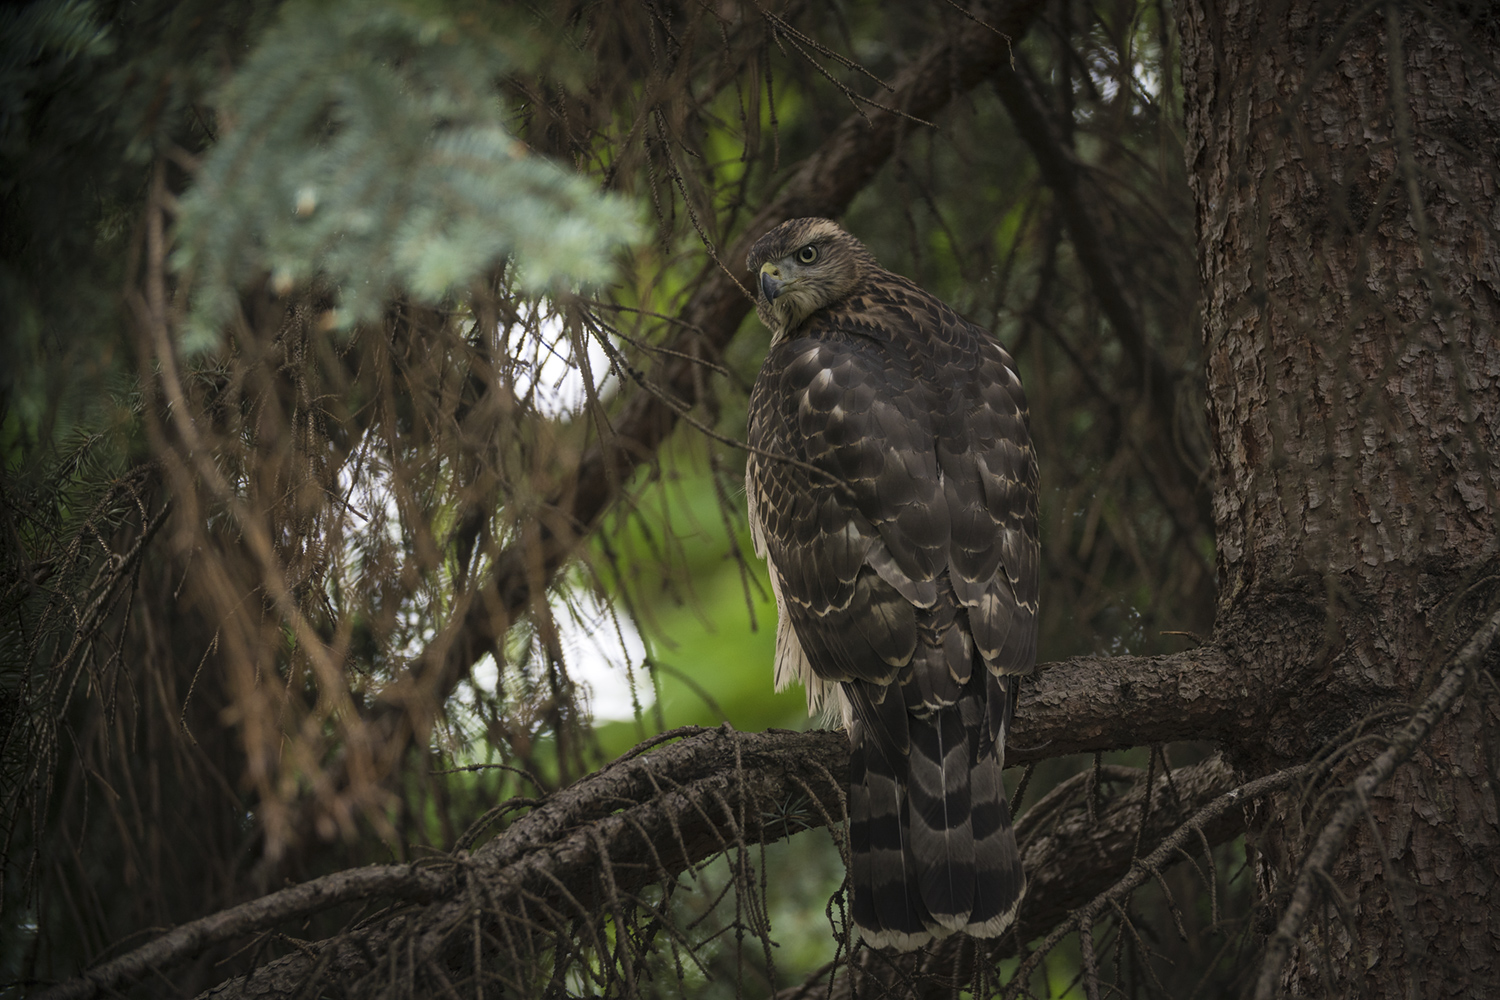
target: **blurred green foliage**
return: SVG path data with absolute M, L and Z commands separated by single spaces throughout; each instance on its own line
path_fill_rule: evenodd
M 534 29 L 527 14 L 481 4 L 378 0 L 352 5 L 296 0 L 280 8 L 276 21 L 214 99 L 219 132 L 181 203 L 175 265 L 186 277 L 192 312 L 182 336 L 185 352 L 217 347 L 247 276 L 268 273 L 279 295 L 317 279 L 337 293 L 337 326 L 372 320 L 397 293 L 436 305 L 509 256 L 524 291 L 540 292 L 560 282 L 600 282 L 611 275 L 611 255 L 639 235 L 634 207 L 623 199 L 602 197 L 590 180 L 532 153 L 512 134 L 497 82 L 509 74 L 532 73 L 545 61 L 553 75 L 566 76 L 568 50 Z
M 739 729 L 806 728 L 810 723 L 801 689 L 774 693 L 770 666 L 774 659 L 776 612 L 764 563 L 754 556 L 747 526 L 742 517 L 725 518 L 721 510 L 725 494 L 742 503 L 742 466 L 727 474 L 709 469 L 702 441 L 685 441 L 668 456 L 660 477 L 635 496 L 632 509 L 597 545 L 608 544 L 618 576 L 613 585 L 628 594 L 643 639 L 656 702 L 641 721 L 668 729 L 686 725 L 712 726 L 727 722 Z M 644 736 L 639 726 L 614 721 L 600 727 L 599 736 L 606 755 L 617 754 Z M 671 563 L 663 558 L 662 546 L 671 547 Z

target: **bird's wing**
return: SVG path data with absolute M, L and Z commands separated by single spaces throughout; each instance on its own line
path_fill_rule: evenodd
M 1024 399 L 1007 356 L 989 337 L 904 279 L 892 278 L 810 324 L 810 336 L 773 346 L 751 398 L 748 486 L 758 550 L 767 556 L 782 609 L 814 674 L 840 684 L 854 717 L 850 816 L 856 919 L 872 943 L 916 946 L 938 926 L 991 936 L 1010 923 L 1024 883 L 999 777 L 1015 682 L 1004 675 L 1029 667 L 1034 644 L 1037 572 L 1035 486 Z M 976 659 L 989 669 L 973 677 Z
M 1003 677 L 1029 672 L 1035 664 L 1039 581 L 1038 469 L 1030 437 L 1027 403 L 1011 357 L 983 331 L 940 304 L 933 320 L 936 330 L 923 357 L 923 378 L 941 394 L 936 438 L 950 528 L 950 543 L 946 553 L 949 584 L 963 610 L 973 642 L 989 673 L 988 728 L 1003 762 L 1005 739 L 1014 702 L 1014 685 Z
M 813 669 L 826 680 L 890 683 L 910 661 L 917 644 L 916 608 L 933 604 L 949 536 L 931 431 L 933 413 L 904 357 L 869 339 L 826 332 L 818 337 L 785 341 L 771 350 L 751 398 L 749 440 L 752 450 L 747 478 L 757 538 L 777 579 L 780 596 Z
M 933 353 L 935 383 L 953 387 L 938 434 L 940 466 L 943 472 L 953 536 L 947 555 L 954 588 L 968 612 L 974 636 L 989 669 L 1002 673 L 1028 672 L 1034 662 L 1039 566 L 1037 515 L 1038 471 L 1030 439 L 1026 400 L 1009 355 L 984 333 L 950 312 Z
M 920 617 L 938 602 L 937 578 L 948 542 L 945 505 L 932 435 L 933 411 L 908 357 L 885 343 L 828 329 L 825 321 L 817 335 L 774 345 L 762 369 L 751 397 L 747 489 L 758 549 L 766 556 L 781 611 L 800 647 L 796 655 L 818 679 L 835 683 L 853 719 L 850 798 L 851 872 L 856 888 L 856 918 L 872 943 L 914 947 L 930 939 L 930 908 L 922 902 L 919 861 L 906 806 L 907 760 L 916 750 L 906 696 L 916 691 L 913 657 L 924 646 Z M 778 648 L 778 665 L 791 651 Z

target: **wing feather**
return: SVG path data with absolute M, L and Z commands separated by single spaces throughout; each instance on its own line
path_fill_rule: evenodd
M 851 865 L 856 919 L 871 944 L 910 947 L 952 929 L 993 937 L 1011 923 L 1025 887 L 1000 777 L 1016 680 L 1034 664 L 1039 568 L 1036 465 L 1030 443 L 1026 402 L 1011 359 L 993 338 L 905 279 L 881 270 L 841 303 L 811 314 L 794 335 L 775 340 L 751 395 L 747 487 L 756 552 L 768 558 L 779 608 L 777 687 L 795 670 L 809 686 L 809 699 L 837 697 L 851 733 Z

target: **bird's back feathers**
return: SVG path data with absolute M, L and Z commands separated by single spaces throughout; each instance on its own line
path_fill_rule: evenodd
M 799 671 L 812 699 L 836 701 L 851 735 L 850 840 L 855 919 L 869 943 L 909 948 L 954 930 L 993 937 L 1011 923 L 1025 885 L 1001 782 L 1005 739 L 1016 691 L 1015 676 L 1034 664 L 1038 575 L 1036 477 L 1023 394 L 1009 357 L 988 335 L 906 279 L 882 270 L 858 243 L 824 220 L 796 220 L 765 238 L 764 264 L 782 260 L 781 285 L 825 279 L 815 263 L 799 271 L 789 263 L 801 233 L 815 233 L 826 267 L 845 269 L 823 285 L 847 289 L 777 333 L 751 396 L 747 485 L 757 551 L 768 558 L 782 621 L 777 671 Z

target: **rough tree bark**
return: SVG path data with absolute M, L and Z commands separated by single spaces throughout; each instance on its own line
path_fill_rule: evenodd
M 1500 27 L 1484 4 L 1420 10 L 1398 4 L 1297 1 L 1268 4 L 1190 0 L 1179 7 L 1190 182 L 1197 202 L 1221 585 L 1218 643 L 1229 660 L 1281 693 L 1258 739 L 1237 747 L 1236 764 L 1257 773 L 1348 740 L 1354 726 L 1383 708 L 1419 700 L 1432 685 L 1432 672 L 1474 627 L 1495 570 L 1500 405 L 1500 267 L 1494 227 L 1500 84 L 1494 61 Z M 1494 784 L 1500 733 L 1492 687 L 1461 699 L 1419 754 L 1376 794 L 1331 871 L 1348 923 L 1325 891 L 1279 984 L 1291 995 L 1480 997 L 1500 983 L 1500 833 Z M 1277 910 L 1302 861 L 1304 804 L 1291 795 L 1273 801 L 1259 848 L 1262 886 Z M 1362 763 L 1383 749 L 1377 743 L 1352 754 Z

